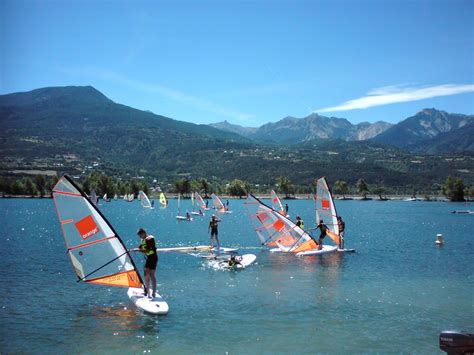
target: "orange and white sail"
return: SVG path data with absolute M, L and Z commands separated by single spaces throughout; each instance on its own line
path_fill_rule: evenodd
M 194 195 L 198 205 L 199 205 L 200 209 L 204 210 L 208 210 L 208 209 L 205 202 L 201 196 L 198 192 L 195 192 Z
M 317 180 L 317 188 L 315 198 L 315 202 L 316 224 L 318 224 L 320 220 L 323 220 L 325 225 L 328 227 L 327 235 L 339 246 L 340 242 L 339 233 L 339 228 L 337 218 L 337 213 L 332 194 L 325 177 L 322 177 Z
M 130 287 L 142 287 L 143 283 L 132 259 L 120 238 L 113 228 L 103 215 L 91 202 L 84 193 L 66 174 L 55 185 L 52 192 L 62 230 L 64 235 L 68 254 L 79 281 L 113 286 Z
M 213 203 L 214 209 L 215 207 L 216 212 L 221 213 L 225 213 L 226 211 L 226 209 L 219 197 L 213 193 L 211 196 Z
M 296 253 L 314 249 L 318 247 L 317 242 L 312 239 L 310 235 L 300 228 L 294 223 L 279 212 L 273 209 L 265 204 L 253 195 L 249 193 L 249 197 L 245 203 L 248 213 L 258 237 L 263 245 L 271 247 L 278 247 L 284 251 Z
M 278 196 L 274 190 L 271 190 L 271 194 L 272 208 L 277 211 L 281 214 L 285 216 L 286 216 L 286 212 Z

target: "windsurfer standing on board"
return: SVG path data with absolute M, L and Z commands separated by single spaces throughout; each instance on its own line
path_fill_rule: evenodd
M 214 235 L 216 240 L 218 250 L 220 247 L 220 246 L 218 238 L 218 222 L 220 222 L 220 220 L 213 214 L 209 223 L 208 232 L 208 234 L 210 230 L 211 234 L 210 244 L 211 250 L 213 247 L 213 243 Z
M 312 230 L 320 229 L 320 235 L 318 241 L 318 249 L 321 250 L 323 245 L 323 240 L 326 236 L 328 227 L 324 224 L 323 220 L 320 220 L 318 226 L 309 230 Z
M 344 249 L 344 237 L 345 223 L 342 218 L 341 216 L 337 216 L 337 220 L 339 232 L 340 242 L 340 249 Z
M 132 251 L 139 251 L 145 253 L 147 258 L 145 263 L 144 270 L 145 286 L 147 291 L 150 292 L 151 287 L 152 291 L 151 297 L 154 298 L 156 295 L 156 279 L 155 275 L 158 259 L 155 240 L 152 235 L 148 235 L 145 229 L 140 228 L 137 233 L 141 240 L 140 246 Z

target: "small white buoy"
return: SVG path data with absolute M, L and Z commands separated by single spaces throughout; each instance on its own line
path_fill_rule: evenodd
M 442 234 L 437 234 L 436 239 L 436 245 L 443 245 L 444 243 L 444 239 Z

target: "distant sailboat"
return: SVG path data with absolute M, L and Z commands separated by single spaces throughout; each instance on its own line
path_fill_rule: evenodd
M 154 209 L 153 205 L 152 204 L 147 196 L 143 191 L 139 191 L 139 196 L 140 202 L 143 208 Z
M 162 191 L 160 194 L 160 203 L 161 207 L 165 208 L 166 206 L 167 208 L 168 203 L 165 195 Z
M 177 205 L 178 209 L 178 213 L 175 218 L 179 220 L 192 221 L 192 217 L 190 216 L 188 212 L 186 212 L 186 215 L 181 215 L 180 212 L 180 192 L 178 195 Z
M 198 198 L 195 199 L 195 195 L 198 195 L 197 191 L 195 194 L 194 191 L 191 195 L 191 198 L 193 210 L 191 213 L 193 215 L 204 216 L 204 214 L 201 209 L 202 207 L 198 202 L 198 207 L 199 207 L 198 211 L 195 211 L 194 208 L 195 204 L 195 200 Z M 201 199 L 202 201 L 202 198 Z
M 202 210 L 209 210 L 206 203 L 198 192 L 195 192 L 195 198 L 198 204 Z
M 230 211 L 227 209 L 226 208 L 220 199 L 217 195 L 213 193 L 211 196 L 213 203 L 214 209 L 215 207 L 216 212 L 221 213 L 232 213 L 232 211 Z

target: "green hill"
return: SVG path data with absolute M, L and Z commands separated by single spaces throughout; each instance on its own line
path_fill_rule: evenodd
M 411 188 L 415 186 L 425 187 L 444 182 L 447 175 L 459 175 L 468 183 L 474 181 L 473 175 L 474 165 L 472 156 L 458 156 L 454 159 L 436 156 L 424 156 L 416 157 L 399 149 L 369 142 L 348 142 L 341 140 L 316 139 L 301 144 L 283 145 L 260 145 L 235 133 L 225 132 L 209 126 L 187 123 L 115 103 L 92 87 L 57 87 L 0 96 L 0 121 L 3 128 L 0 132 L 0 153 L 3 159 L 0 168 L 0 175 L 6 176 L 11 175 L 13 170 L 51 170 L 84 176 L 95 169 L 119 177 L 143 176 L 148 179 L 156 178 L 164 182 L 172 182 L 179 177 L 199 178 L 204 177 L 216 182 L 226 182 L 237 178 L 256 184 L 274 184 L 277 176 L 287 176 L 296 184 L 306 189 L 316 177 L 325 175 L 332 181 L 341 179 L 353 184 L 360 178 L 364 178 L 369 184 Z

